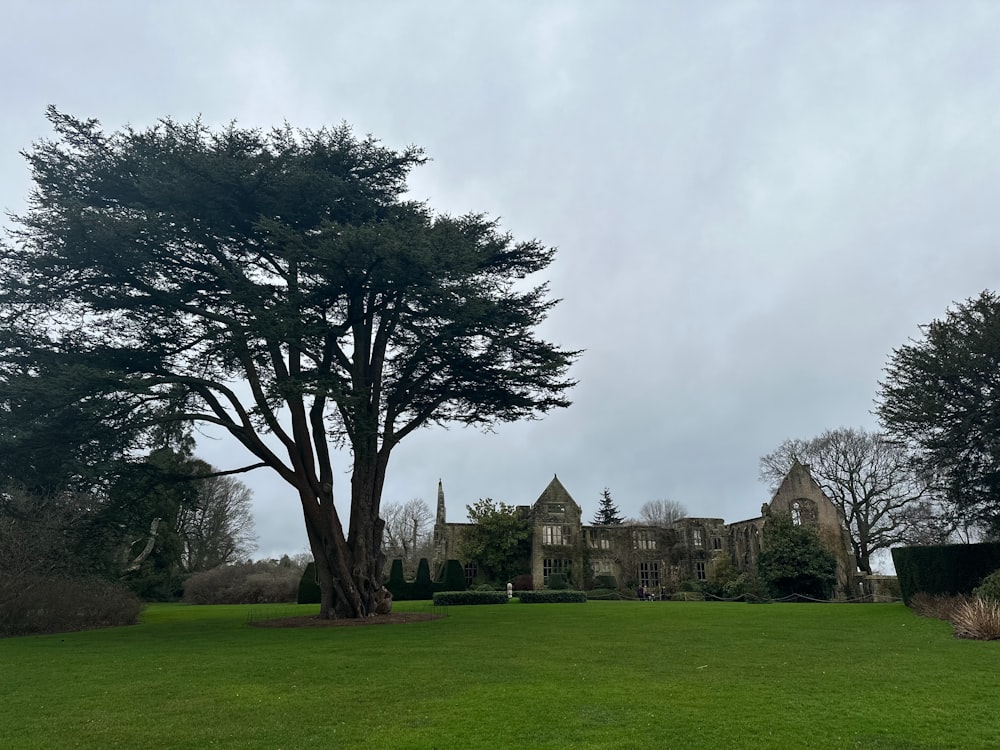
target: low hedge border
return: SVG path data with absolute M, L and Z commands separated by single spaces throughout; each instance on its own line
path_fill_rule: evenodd
M 448 591 L 434 593 L 432 601 L 435 606 L 469 605 L 507 604 L 508 598 L 505 591 Z
M 519 591 L 517 595 L 521 603 L 586 603 L 587 599 L 586 592 L 574 590 L 544 590 L 540 591 Z

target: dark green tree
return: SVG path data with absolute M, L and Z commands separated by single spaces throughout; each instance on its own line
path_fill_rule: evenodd
M 271 467 L 290 485 L 303 515 L 322 593 L 321 617 L 361 617 L 385 609 L 380 498 L 391 451 L 420 426 L 452 422 L 483 426 L 532 417 L 569 404 L 567 370 L 576 354 L 538 339 L 534 330 L 554 305 L 545 284 L 531 285 L 525 279 L 549 266 L 555 252 L 534 241 L 516 242 L 486 215 L 435 216 L 426 205 L 404 200 L 407 173 L 425 160 L 419 149 L 390 150 L 371 138 L 357 139 L 347 126 L 313 131 L 280 128 L 265 132 L 230 126 L 214 132 L 199 121 L 184 124 L 166 120 L 149 129 L 105 133 L 94 120 L 82 121 L 49 109 L 56 139 L 37 143 L 26 155 L 36 184 L 27 211 L 0 252 L 5 272 L 0 285 L 0 328 L 3 332 L 2 378 L 31 377 L 43 367 L 61 377 L 72 371 L 77 407 L 94 410 L 103 426 L 124 430 L 174 423 L 206 423 L 225 429 L 257 460 L 241 468 Z M 349 521 L 344 524 L 333 501 L 333 446 L 345 442 L 353 453 Z
M 794 524 L 790 515 L 774 513 L 767 517 L 763 530 L 761 550 L 758 560 L 758 579 L 772 597 L 781 598 L 795 595 L 816 599 L 826 600 L 832 596 L 836 583 L 837 562 L 835 556 L 821 545 L 814 527 Z
M 516 507 L 486 498 L 466 507 L 468 516 L 473 525 L 466 530 L 462 543 L 462 555 L 466 561 L 476 561 L 481 576 L 494 583 L 506 582 L 521 574 L 530 572 L 531 526 L 529 520 L 520 516 Z
M 921 327 L 922 337 L 893 350 L 877 397 L 877 413 L 886 432 L 894 439 L 916 451 L 923 473 L 932 478 L 962 519 L 1000 534 L 1000 297 L 986 290 L 979 295 L 949 309 L 943 318 Z
M 624 519 L 620 516 L 619 511 L 611 496 L 609 488 L 605 488 L 601 494 L 598 511 L 596 513 L 593 522 L 596 525 L 619 525 L 623 523 Z

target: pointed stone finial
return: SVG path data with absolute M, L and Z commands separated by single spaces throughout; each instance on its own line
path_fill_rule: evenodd
M 444 524 L 446 521 L 446 513 L 443 486 L 443 481 L 439 478 L 437 502 L 436 524 Z

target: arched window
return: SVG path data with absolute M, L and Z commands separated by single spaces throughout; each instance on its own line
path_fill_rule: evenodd
M 794 502 L 792 506 L 792 521 L 795 526 L 801 525 L 802 520 L 801 517 L 801 510 L 799 502 Z

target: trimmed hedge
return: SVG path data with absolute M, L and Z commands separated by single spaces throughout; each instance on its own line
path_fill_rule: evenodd
M 447 591 L 434 593 L 432 602 L 436 606 L 505 604 L 509 601 L 505 591 Z
M 429 600 L 437 591 L 456 591 L 465 589 L 465 570 L 458 560 L 451 559 L 446 561 L 443 579 L 436 582 L 431 580 L 429 564 L 426 558 L 422 558 L 418 566 L 416 579 L 411 582 L 405 581 L 402 560 L 396 559 L 392 561 L 389 577 L 385 585 L 392 595 L 394 601 L 417 600 Z M 301 604 L 321 603 L 321 595 L 316 575 L 315 563 L 309 563 L 303 573 L 299 583 L 297 602 Z
M 568 590 L 561 590 L 523 591 L 517 594 L 521 603 L 586 603 L 587 599 L 586 591 Z
M 904 602 L 909 606 L 912 596 L 921 592 L 933 595 L 969 595 L 987 575 L 1000 568 L 1000 543 L 982 543 L 893 548 L 891 552 Z
M 549 576 L 548 583 L 548 588 L 551 590 L 569 590 L 570 586 L 565 576 L 561 573 L 553 573 Z
M 415 581 L 405 581 L 402 560 L 396 558 L 392 563 L 389 578 L 385 585 L 392 595 L 394 601 L 421 600 L 430 600 L 436 592 L 459 591 L 466 589 L 464 568 L 458 560 L 450 559 L 446 561 L 443 578 L 436 582 L 431 579 L 429 563 L 426 558 L 420 558 Z

